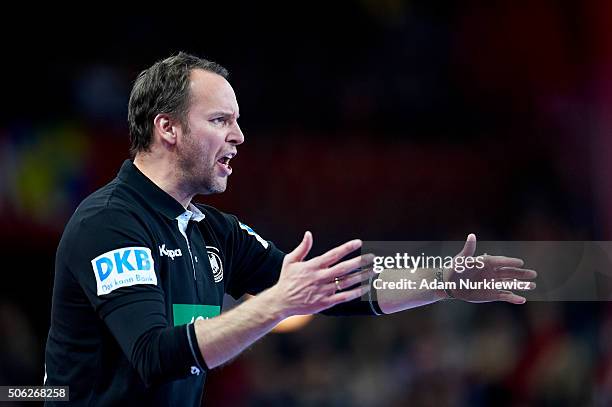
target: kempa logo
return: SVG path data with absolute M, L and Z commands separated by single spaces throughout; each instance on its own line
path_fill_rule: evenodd
M 180 249 L 176 249 L 174 250 L 170 249 L 166 249 L 165 244 L 161 244 L 163 245 L 159 247 L 160 255 L 161 258 L 165 255 L 173 260 L 174 260 L 175 257 L 181 257 L 182 253 Z

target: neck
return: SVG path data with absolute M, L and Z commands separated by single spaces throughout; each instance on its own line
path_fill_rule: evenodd
M 167 164 L 159 164 L 166 162 L 162 159 L 157 159 L 153 157 L 146 157 L 139 153 L 136 156 L 133 163 L 141 172 L 161 189 L 171 196 L 185 208 L 187 208 L 195 194 L 181 188 L 180 181 L 180 177 L 177 170 L 174 166 Z

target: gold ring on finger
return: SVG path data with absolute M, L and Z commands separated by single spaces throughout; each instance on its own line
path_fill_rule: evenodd
M 335 291 L 341 291 L 340 279 L 337 276 L 334 280 L 336 287 L 337 290 Z

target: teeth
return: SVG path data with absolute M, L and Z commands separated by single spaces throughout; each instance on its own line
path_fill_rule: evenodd
M 220 158 L 219 161 L 220 162 L 223 164 L 228 165 L 230 160 L 237 154 L 232 152 L 225 155 Z

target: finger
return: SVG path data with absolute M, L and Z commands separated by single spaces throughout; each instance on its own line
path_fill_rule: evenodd
M 462 250 L 458 255 L 458 256 L 465 257 L 470 257 L 474 255 L 476 248 L 476 236 L 473 234 L 469 234 L 467 237 L 466 241 Z
M 293 263 L 298 262 L 302 262 L 312 248 L 313 240 L 312 235 L 310 231 L 306 231 L 304 235 L 303 239 L 297 247 L 292 251 L 286 255 L 284 259 L 284 263 Z
M 359 272 L 351 274 L 345 277 L 338 280 L 339 281 L 336 288 L 343 290 L 350 287 L 368 280 L 376 274 L 370 269 Z
M 516 288 L 512 288 L 513 290 L 520 291 L 527 291 L 532 290 L 536 288 L 536 282 L 521 281 L 515 278 L 504 278 L 497 281 L 512 282 L 517 282 L 512 286 L 516 286 Z
M 328 269 L 322 270 L 322 277 L 329 280 L 334 278 L 343 276 L 348 273 L 356 269 L 363 267 L 368 266 L 372 264 L 374 260 L 374 254 L 365 254 L 367 255 L 358 256 L 354 258 L 339 263 Z
M 351 287 L 357 284 L 368 280 L 372 277 L 376 275 L 372 269 L 368 269 L 360 272 L 354 273 L 344 278 L 338 278 L 336 283 L 335 279 L 321 286 L 321 290 L 325 293 L 329 293 L 333 294 L 337 292 Z
M 490 256 L 484 256 L 485 263 L 493 267 L 514 267 L 519 268 L 523 266 L 524 262 L 522 259 L 503 256 Z
M 326 303 L 330 306 L 350 301 L 360 297 L 365 294 L 367 294 L 370 290 L 370 284 L 366 285 L 363 285 L 347 291 L 338 292 L 332 295 L 327 299 Z
M 313 258 L 308 261 L 309 266 L 311 266 L 317 269 L 325 268 L 335 263 L 342 258 L 352 252 L 358 249 L 362 246 L 362 240 L 356 239 L 345 243 L 319 256 Z
M 514 292 L 502 290 L 497 293 L 495 301 L 501 301 L 519 305 L 525 303 L 527 299 L 523 297 L 513 293 Z
M 515 304 L 522 304 L 526 302 L 525 298 L 506 290 L 488 290 L 484 293 L 478 295 L 478 299 L 472 301 L 477 303 L 484 302 L 500 301 L 507 302 Z
M 330 283 L 324 284 L 320 289 L 323 294 L 327 297 L 330 297 L 340 290 L 338 290 L 338 287 L 334 280 Z
M 493 272 L 494 277 L 499 278 L 511 278 L 509 279 L 515 278 L 521 280 L 525 280 L 534 279 L 537 277 L 537 273 L 535 270 L 519 268 L 515 267 L 500 267 Z

